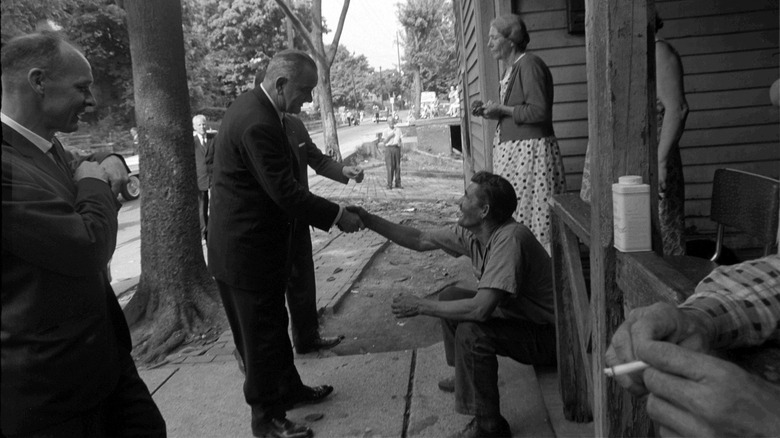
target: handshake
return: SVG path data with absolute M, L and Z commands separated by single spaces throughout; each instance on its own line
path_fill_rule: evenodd
M 341 217 L 337 223 L 338 228 L 342 231 L 347 233 L 351 233 L 362 230 L 366 228 L 365 224 L 368 220 L 369 213 L 364 208 L 357 206 L 351 205 L 346 207 Z

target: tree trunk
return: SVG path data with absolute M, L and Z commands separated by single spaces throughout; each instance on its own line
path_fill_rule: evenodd
M 323 64 L 317 60 L 319 86 L 320 90 L 320 109 L 324 140 L 327 154 L 331 156 L 335 161 L 341 162 L 342 158 L 339 145 L 335 115 L 333 110 L 332 93 L 330 78 L 330 66 Z
M 140 136 L 141 180 L 144 188 L 141 200 L 141 279 L 134 298 L 126 311 L 132 330 L 136 356 L 143 362 L 156 362 L 184 342 L 208 335 L 218 336 L 224 326 L 224 316 L 214 281 L 207 272 L 201 244 L 197 211 L 197 190 L 193 138 L 186 77 L 180 0 L 125 0 L 132 61 L 136 118 Z
M 415 66 L 413 70 L 413 87 L 412 91 L 413 97 L 413 101 L 415 106 L 414 115 L 415 119 L 419 119 L 421 110 L 421 96 L 422 90 L 421 75 L 421 71 L 419 66 Z

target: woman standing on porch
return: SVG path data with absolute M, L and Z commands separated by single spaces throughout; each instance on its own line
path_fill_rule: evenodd
M 550 70 L 540 58 L 526 51 L 530 38 L 524 23 L 518 15 L 510 14 L 496 17 L 491 23 L 488 45 L 493 56 L 502 61 L 506 71 L 500 83 L 500 103 L 489 101 L 482 107 L 474 110 L 474 114 L 499 121 L 493 144 L 493 171 L 511 182 L 518 196 L 518 205 L 513 217 L 519 222 L 527 226 L 550 254 L 550 218 L 548 202 L 552 195 L 565 192 L 565 179 L 561 155 L 552 124 L 553 82 Z

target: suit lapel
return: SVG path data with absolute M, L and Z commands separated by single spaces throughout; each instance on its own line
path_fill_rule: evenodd
M 285 116 L 284 112 L 280 121 L 275 108 L 261 88 L 258 86 L 251 91 L 265 109 L 274 115 L 274 120 L 278 121 L 281 131 L 284 144 L 283 145 L 286 149 L 290 160 L 295 180 L 299 181 L 300 168 L 298 160 L 296 159 L 297 155 L 292 149 L 287 133 L 285 124 L 283 120 Z
M 17 151 L 49 177 L 52 178 L 72 194 L 75 195 L 76 188 L 72 178 L 72 174 L 67 173 L 64 169 L 26 138 L 16 131 L 3 123 L 2 128 L 3 143 L 8 145 Z M 58 145 L 62 148 L 58 141 L 55 141 L 55 146 Z M 61 152 L 55 148 L 56 154 Z

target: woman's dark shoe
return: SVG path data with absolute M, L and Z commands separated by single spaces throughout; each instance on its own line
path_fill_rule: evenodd
M 294 423 L 285 418 L 283 419 L 273 419 L 252 424 L 252 432 L 254 437 L 269 438 L 308 438 L 313 436 L 313 431 L 306 426 Z
M 296 348 L 297 354 L 305 354 L 324 349 L 328 349 L 333 347 L 339 344 L 343 338 L 343 336 L 331 337 L 323 337 L 319 336 L 312 341 L 312 342 L 300 345 Z
M 332 393 L 334 388 L 329 385 L 323 385 L 311 387 L 304 385 L 290 397 L 289 402 L 290 409 L 295 406 L 302 404 L 312 404 L 319 403 Z

